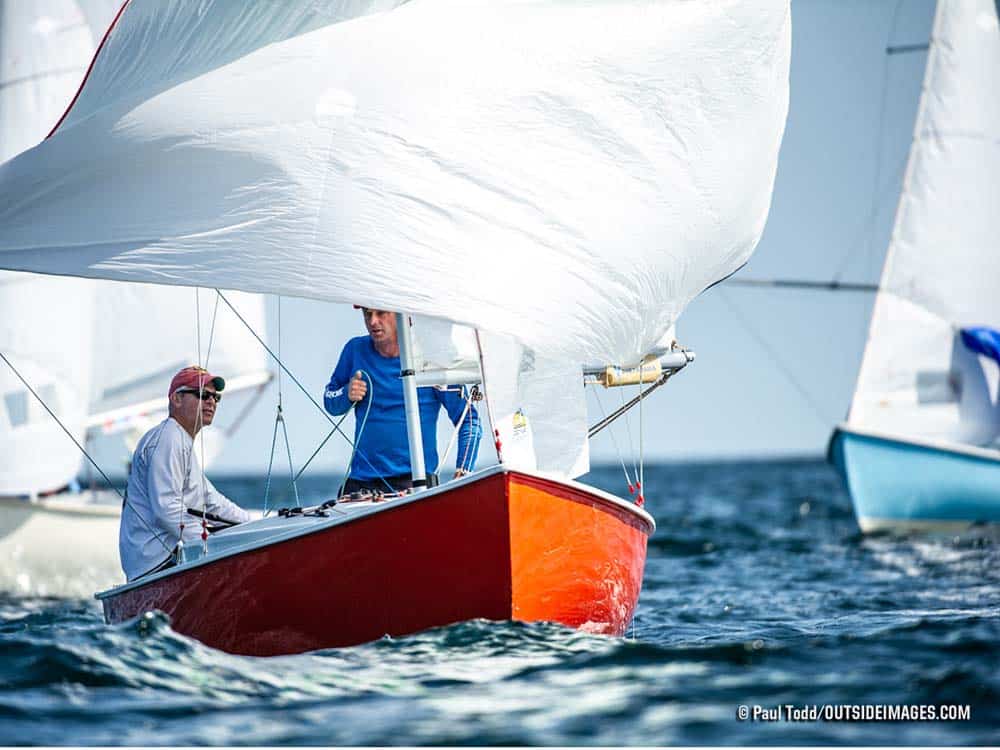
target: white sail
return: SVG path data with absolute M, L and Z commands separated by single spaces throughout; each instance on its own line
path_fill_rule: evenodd
M 1000 34 L 994 0 L 939 0 L 935 19 L 920 106 L 906 175 L 849 420 L 852 426 L 903 436 L 984 445 L 992 441 L 1000 430 L 1000 408 L 997 403 L 997 363 L 967 351 L 956 334 L 965 326 L 1000 326 L 1000 123 Z
M 0 163 L 39 143 L 59 120 L 80 84 L 95 48 L 94 34 L 80 6 L 71 0 L 0 0 Z M 0 273 L 0 349 L 79 441 L 83 442 L 89 395 L 90 352 L 94 282 L 73 279 L 41 278 L 30 274 Z M 60 488 L 76 477 L 81 461 L 80 452 L 9 367 L 0 362 L 0 496 L 43 493 Z
M 0 190 L 11 199 L 0 208 L 0 253 L 3 267 L 151 282 L 237 288 L 355 302 L 431 315 L 511 335 L 532 349 L 576 361 L 630 362 L 654 345 L 692 297 L 748 260 L 767 215 L 786 109 L 790 22 L 787 0 L 760 2 L 409 2 L 391 11 L 335 23 L 344 2 L 240 3 L 254 27 L 227 21 L 229 3 L 173 0 L 127 6 L 72 112 L 55 137 L 0 170 Z
M 150 285 L 102 282 L 20 273 L 0 273 L 0 349 L 82 445 L 88 427 L 114 417 L 121 423 L 164 408 L 164 388 L 178 368 L 198 361 L 194 291 Z M 61 118 L 79 88 L 96 49 L 122 5 L 122 0 L 0 0 L 0 162 L 42 141 Z M 75 479 L 83 459 L 78 449 L 9 367 L 0 364 L 0 495 L 36 494 L 60 488 Z M 234 381 L 266 382 L 266 353 L 225 306 L 219 310 L 211 362 Z M 260 335 L 264 335 L 264 301 L 260 296 L 234 294 L 232 301 Z M 203 357 L 207 355 L 215 296 L 204 292 Z M 214 439 L 210 452 L 217 452 L 222 443 Z

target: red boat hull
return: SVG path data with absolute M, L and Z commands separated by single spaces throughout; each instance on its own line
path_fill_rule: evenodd
M 154 609 L 169 614 L 174 630 L 228 652 L 263 656 L 355 645 L 389 635 L 397 636 L 472 618 L 554 621 L 593 632 L 622 635 L 633 615 L 640 590 L 650 524 L 641 515 L 584 488 L 514 472 L 501 472 L 345 523 L 186 569 L 180 568 L 140 586 L 102 595 L 105 618 L 115 624 Z

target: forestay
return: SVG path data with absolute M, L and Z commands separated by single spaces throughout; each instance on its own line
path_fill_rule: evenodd
M 963 345 L 959 329 L 970 326 L 1000 327 L 1000 128 L 1000 32 L 994 0 L 940 0 L 938 7 L 909 163 L 849 421 L 851 425 L 899 435 L 986 445 L 995 439 L 1000 428 L 997 363 Z

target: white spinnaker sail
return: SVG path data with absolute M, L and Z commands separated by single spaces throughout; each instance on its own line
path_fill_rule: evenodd
M 243 2 L 238 13 L 254 26 L 232 22 L 232 4 L 218 0 L 166 0 L 127 6 L 71 114 L 53 138 L 2 168 L 0 190 L 13 198 L 0 208 L 0 253 L 3 267 L 166 283 L 225 287 L 353 302 L 432 315 L 512 335 L 533 349 L 581 361 L 626 362 L 651 348 L 691 298 L 747 261 L 766 219 L 786 111 L 790 24 L 788 2 L 471 2 L 414 0 L 390 11 L 336 23 L 336 2 Z M 302 34 L 303 15 L 320 24 L 327 10 L 327 24 Z M 38 232 L 40 212 L 61 217 Z
M 97 42 L 86 15 L 74 0 L 0 0 L 0 163 L 39 143 L 58 121 L 81 83 Z M 88 403 L 90 349 L 94 282 L 68 278 L 41 278 L 30 274 L 0 273 L 0 349 L 82 443 Z M 76 477 L 81 459 L 79 451 L 7 366 L 0 363 L 0 495 L 29 494 L 57 489 Z
M 896 221 L 873 314 L 869 337 L 848 422 L 858 427 L 905 436 L 983 445 L 994 439 L 1000 429 L 996 363 L 970 353 L 956 336 L 958 329 L 968 326 L 1000 327 L 1000 71 L 1000 32 L 994 0 L 940 0 L 937 8 L 920 107 Z
M 0 206 L 0 267 L 166 284 L 216 286 L 348 302 L 427 315 L 508 337 L 552 374 L 532 382 L 556 385 L 564 372 L 578 381 L 581 362 L 635 363 L 658 342 L 693 296 L 747 262 L 766 221 L 787 108 L 791 18 L 787 0 L 713 0 L 701 3 L 411 0 L 407 2 L 165 0 L 126 7 L 78 100 L 54 138 L 0 169 L 0 192 L 15 198 Z

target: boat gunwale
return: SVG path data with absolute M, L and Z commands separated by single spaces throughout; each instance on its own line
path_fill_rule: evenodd
M 95 502 L 88 500 L 77 500 L 76 498 L 55 496 L 33 499 L 23 496 L 13 496 L 5 495 L 0 497 L 0 508 L 21 509 L 59 515 L 83 517 L 110 518 L 118 519 L 121 514 L 120 498 L 118 503 L 111 503 Z
M 861 428 L 845 423 L 836 426 L 831 437 L 831 446 L 840 434 L 897 443 L 923 449 L 934 450 L 989 462 L 1000 463 L 1000 450 L 938 440 L 930 438 L 918 438 L 903 436 L 871 429 Z
M 414 503 L 428 500 L 445 492 L 497 475 L 519 475 L 551 483 L 586 495 L 634 515 L 649 526 L 648 535 L 652 535 L 656 527 L 655 520 L 648 512 L 636 505 L 604 491 L 579 482 L 551 477 L 542 473 L 508 468 L 499 464 L 421 492 L 372 503 L 370 507 L 345 515 L 317 519 L 317 523 L 308 526 L 277 533 L 270 538 L 237 546 L 218 555 L 203 556 L 183 565 L 170 567 L 96 593 L 93 597 L 102 602 L 162 580 L 245 553 L 266 548 L 298 538 L 317 533 L 373 515 Z

